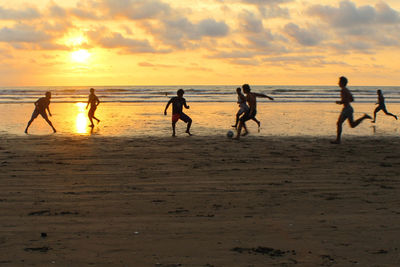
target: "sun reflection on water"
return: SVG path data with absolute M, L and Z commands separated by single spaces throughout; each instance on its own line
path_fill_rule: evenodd
M 77 106 L 78 110 L 76 117 L 76 133 L 81 134 L 89 134 L 88 121 L 87 122 L 86 109 L 85 111 L 86 104 L 84 103 L 76 103 L 75 105 Z

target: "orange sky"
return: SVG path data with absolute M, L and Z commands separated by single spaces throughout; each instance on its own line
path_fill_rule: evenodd
M 253 84 L 298 85 L 324 85 L 335 84 L 339 75 L 347 75 L 354 85 L 400 85 L 400 76 L 400 1 L 395 0 L 387 1 L 327 1 L 321 5 L 321 1 L 269 0 L 187 0 L 183 1 L 163 0 L 111 0 L 49 1 L 37 0 L 33 2 L 16 0 L 0 4 L 0 86 L 47 85 L 134 85 L 239 84 L 246 82 Z

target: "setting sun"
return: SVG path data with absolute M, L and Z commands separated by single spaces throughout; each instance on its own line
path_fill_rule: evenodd
M 75 51 L 71 53 L 71 59 L 75 62 L 82 63 L 86 63 L 89 58 L 91 55 L 88 51 L 84 49 L 80 49 L 80 50 Z

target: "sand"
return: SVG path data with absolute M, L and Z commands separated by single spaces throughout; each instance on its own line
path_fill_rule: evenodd
M 269 266 L 398 266 L 400 259 L 400 160 L 400 137 L 345 137 L 342 145 L 330 145 L 329 139 L 320 137 L 247 137 L 237 141 L 221 137 L 197 137 L 159 138 L 80 136 L 18 136 L 3 134 L 0 138 L 0 230 L 0 266 Z

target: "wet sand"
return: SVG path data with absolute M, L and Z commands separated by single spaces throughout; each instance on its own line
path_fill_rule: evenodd
M 261 121 L 261 131 L 258 133 L 256 123 L 251 121 L 247 123 L 251 136 L 306 136 L 329 137 L 334 138 L 336 133 L 336 123 L 341 110 L 341 106 L 333 103 L 282 103 L 270 101 L 258 103 L 257 119 Z M 96 116 L 102 121 L 95 127 L 92 134 L 100 136 L 134 137 L 140 136 L 163 137 L 171 135 L 171 108 L 169 108 L 167 117 L 163 114 L 166 103 L 101 103 L 96 112 Z M 192 132 L 198 136 L 224 136 L 235 122 L 235 117 L 238 107 L 236 103 L 191 103 L 187 98 L 190 109 L 184 111 L 193 119 Z M 57 130 L 59 135 L 69 136 L 74 135 L 91 135 L 87 116 L 86 103 L 52 103 L 50 106 L 53 116 L 50 118 Z M 5 133 L 24 136 L 24 130 L 33 110 L 33 104 L 1 104 L 0 109 L 0 134 Z M 367 120 L 352 130 L 346 122 L 343 129 L 343 139 L 347 136 L 400 136 L 400 122 L 391 117 L 384 115 L 382 111 L 378 115 L 376 125 Z M 51 129 L 40 116 L 32 124 L 28 132 L 33 135 L 44 135 L 52 133 Z M 354 118 L 357 119 L 367 113 L 371 115 L 376 106 L 374 104 L 354 103 Z M 387 108 L 391 112 L 400 116 L 400 104 L 388 103 Z M 185 125 L 182 121 L 177 123 L 177 132 L 179 136 L 185 135 Z
M 199 137 L 157 138 L 82 136 L 16 136 L 4 134 L 0 136 L 0 227 L 0 265 L 5 266 L 259 266 L 398 266 L 400 259 L 400 183 L 400 137 L 345 137 L 342 145 L 331 145 L 327 137 L 247 137 L 237 141 L 221 137 Z

